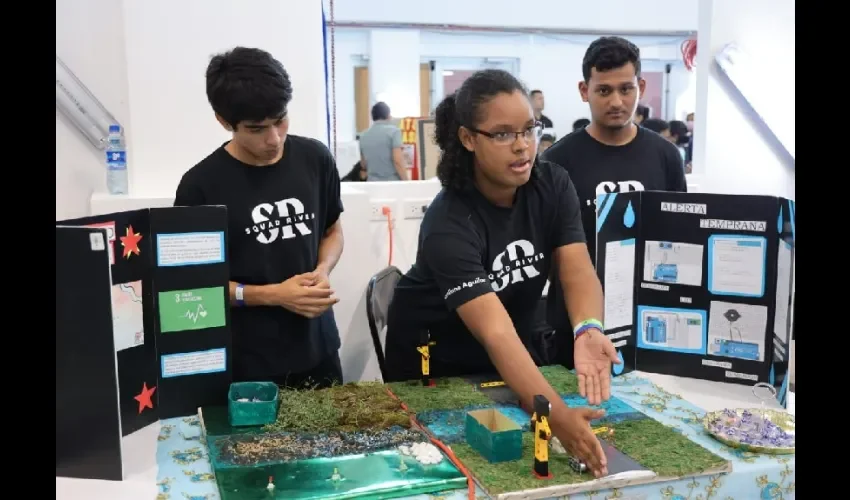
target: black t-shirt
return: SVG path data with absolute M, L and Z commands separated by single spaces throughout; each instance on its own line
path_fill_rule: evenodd
M 415 352 L 423 331 L 430 331 L 430 338 L 437 343 L 430 350 L 433 377 L 493 372 L 494 368 L 486 352 L 464 325 L 456 312 L 459 306 L 484 294 L 495 292 L 511 318 L 518 333 L 534 358 L 534 348 L 529 337 L 534 325 L 534 313 L 550 270 L 553 251 L 559 247 L 584 240 L 576 194 L 569 177 L 564 170 L 547 162 L 537 161 L 530 181 L 519 188 L 512 208 L 499 207 L 489 202 L 476 188 L 460 191 L 443 189 L 429 206 L 421 226 L 416 260 L 409 272 L 399 280 L 389 312 L 386 348 L 387 367 L 390 379 L 413 379 L 420 375 L 419 353 Z
M 340 180 L 331 152 L 319 141 L 289 134 L 285 140 L 283 156 L 279 162 L 265 167 L 249 166 L 235 159 L 222 146 L 185 173 L 177 189 L 174 206 L 223 205 L 228 209 L 229 230 L 228 245 L 231 280 L 245 285 L 263 285 L 280 283 L 295 275 L 313 271 L 317 266 L 319 245 L 326 230 L 337 221 L 343 209 L 340 197 Z M 234 353 L 233 370 L 236 378 L 276 377 L 307 371 L 337 351 L 341 343 L 331 308 L 317 319 L 309 319 L 279 307 L 233 307 L 231 311 Z
M 591 258 L 595 263 L 596 251 L 596 196 L 604 193 L 650 190 L 683 192 L 687 190 L 682 157 L 676 146 L 655 132 L 638 126 L 636 138 L 624 146 L 610 146 L 597 141 L 584 129 L 576 130 L 555 143 L 543 154 L 543 158 L 565 168 L 573 182 L 581 204 L 582 222 Z M 572 327 L 566 311 L 563 293 L 559 280 L 555 279 L 551 284 L 547 299 L 547 322 L 559 333 L 572 340 Z M 561 359 L 572 366 L 571 346 L 567 359 Z

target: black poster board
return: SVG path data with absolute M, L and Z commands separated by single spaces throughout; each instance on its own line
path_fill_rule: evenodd
M 597 241 L 596 270 L 605 294 L 605 305 L 604 316 L 605 332 L 616 348 L 622 363 L 618 365 L 612 365 L 613 376 L 635 371 L 635 338 L 633 330 L 634 320 L 632 312 L 635 281 L 634 274 L 634 266 L 606 266 L 606 255 L 610 252 L 612 256 L 623 255 L 616 261 L 621 262 L 633 261 L 639 234 L 637 221 L 640 209 L 639 204 L 629 204 L 630 200 L 613 196 L 599 196 L 597 200 Z M 604 224 L 612 210 L 620 216 L 615 223 Z
M 773 385 L 783 401 L 788 362 L 791 321 L 791 293 L 795 237 L 794 202 L 780 197 L 646 191 L 602 195 L 597 201 L 597 268 L 606 293 L 606 335 L 619 330 L 630 331 L 628 344 L 634 346 L 634 364 L 636 370 L 751 385 L 761 381 Z M 631 314 L 631 325 L 608 329 L 611 318 L 625 322 Z M 631 297 L 628 290 L 628 275 L 632 277 Z M 620 281 L 609 281 L 614 274 L 620 277 Z
M 106 243 L 108 237 L 105 229 L 71 227 L 56 227 L 56 476 L 67 477 L 112 480 L 123 480 L 122 436 L 113 330 L 110 263 Z
M 159 419 L 194 414 L 199 406 L 224 403 L 231 378 L 231 346 L 227 252 L 227 215 L 225 207 L 204 206 L 145 209 L 101 215 L 60 222 L 56 224 L 105 228 L 110 236 L 108 243 L 112 258 L 112 287 L 115 348 L 117 352 L 122 431 L 127 435 Z
M 111 264 L 114 349 L 117 354 L 119 395 L 122 434 L 126 436 L 158 420 L 158 387 L 156 364 L 155 325 L 153 311 L 152 276 L 149 262 L 152 250 L 150 234 L 150 212 L 145 209 L 56 222 L 57 225 L 95 227 L 107 230 L 106 248 Z
M 227 216 L 226 207 L 202 207 L 151 208 L 150 215 L 155 241 L 155 253 L 152 257 L 154 289 L 156 293 L 157 313 L 156 325 L 160 394 L 160 418 L 169 418 L 194 414 L 200 406 L 224 405 L 232 378 L 230 314 L 229 299 L 229 267 L 227 263 Z

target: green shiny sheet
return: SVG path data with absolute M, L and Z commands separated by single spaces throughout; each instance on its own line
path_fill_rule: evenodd
M 404 456 L 394 449 L 365 454 L 340 457 L 309 459 L 256 467 L 216 468 L 215 474 L 222 500 L 329 500 L 355 499 L 362 500 L 381 500 L 466 488 L 466 479 L 450 461 L 445 458 L 440 464 L 423 466 L 410 456 Z M 271 491 L 268 487 L 271 477 L 275 487 Z M 342 478 L 332 479 L 335 469 Z

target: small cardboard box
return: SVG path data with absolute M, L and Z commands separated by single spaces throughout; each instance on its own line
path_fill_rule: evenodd
M 275 421 L 277 416 L 278 396 L 278 386 L 271 382 L 239 382 L 231 384 L 228 395 L 229 415 L 229 421 L 232 426 L 257 426 L 271 423 Z M 249 401 L 239 401 L 245 398 Z
M 522 455 L 522 428 L 498 410 L 494 409 L 483 409 L 467 412 L 465 423 L 465 434 L 467 443 L 491 463 L 519 460 Z

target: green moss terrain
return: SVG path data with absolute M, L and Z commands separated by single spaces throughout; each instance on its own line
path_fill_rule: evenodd
M 473 384 L 460 378 L 446 378 L 435 380 L 436 386 L 432 387 L 424 387 L 420 381 L 411 381 L 392 383 L 388 384 L 391 390 L 400 400 L 404 402 L 410 412 L 417 413 L 429 410 L 454 410 L 476 405 L 492 405 L 493 401 L 477 389 Z
M 558 365 L 541 367 L 540 371 L 556 391 L 560 394 L 578 394 L 578 380 L 576 375 L 565 368 L 565 367 Z
M 725 465 L 726 460 L 712 453 L 675 430 L 649 418 L 637 420 L 627 420 L 615 423 L 606 423 L 605 426 L 614 430 L 613 435 L 604 438 L 622 452 L 660 476 L 675 477 L 697 474 Z M 554 476 L 551 480 L 541 480 L 534 477 L 531 470 L 533 462 L 533 441 L 531 433 L 525 432 L 523 438 L 523 458 L 517 461 L 492 464 L 464 442 L 451 445 L 455 455 L 488 490 L 491 494 L 539 488 L 555 484 L 564 485 L 584 482 L 594 479 L 589 473 L 578 474 L 569 467 L 567 456 L 550 453 L 550 470 Z M 472 384 L 461 379 L 442 379 L 436 381 L 437 387 L 423 387 L 419 381 L 389 384 L 393 392 L 415 413 L 431 410 L 455 410 L 473 406 L 492 405 L 488 398 Z M 578 394 L 578 378 L 563 366 L 550 366 L 539 369 L 557 392 L 564 394 Z
M 580 483 L 592 480 L 593 476 L 589 473 L 579 474 L 573 471 L 568 464 L 568 456 L 550 453 L 549 468 L 554 477 L 545 481 L 535 477 L 532 472 L 534 449 L 534 440 L 531 432 L 523 432 L 523 452 L 521 460 L 491 464 L 485 458 L 466 443 L 460 443 L 452 445 L 452 450 L 456 456 L 487 490 L 492 495 L 512 491 L 517 491 L 547 487 L 547 486 Z
M 613 436 L 605 437 L 611 444 L 643 466 L 664 477 L 675 477 L 696 474 L 724 465 L 726 461 L 668 427 L 650 418 L 606 425 L 614 430 Z M 491 494 L 539 488 L 554 485 L 566 485 L 594 480 L 590 473 L 578 474 L 569 467 L 567 456 L 550 452 L 549 468 L 554 477 L 546 481 L 537 479 L 532 473 L 534 443 L 532 433 L 526 431 L 523 436 L 523 457 L 517 461 L 492 464 L 466 443 L 451 445 L 457 457 Z
M 723 466 L 727 461 L 694 442 L 684 435 L 661 423 L 652 419 L 619 422 L 612 426 L 615 430 L 613 436 L 606 438 L 614 446 L 637 462 L 664 477 L 676 477 L 690 475 Z
M 473 384 L 461 378 L 443 378 L 435 380 L 436 387 L 425 387 L 418 381 L 397 382 L 388 384 L 392 391 L 408 408 L 411 412 L 416 413 L 431 410 L 455 410 L 473 406 L 492 405 L 493 401 Z M 549 366 L 539 368 L 542 374 L 559 393 L 564 394 L 578 393 L 577 377 L 563 366 Z
M 281 390 L 279 394 L 280 403 L 276 422 L 263 427 L 266 432 L 281 432 L 317 433 L 332 431 L 341 431 L 348 432 L 360 430 L 382 429 L 394 426 L 410 427 L 410 418 L 398 401 L 390 396 L 384 384 L 376 383 L 351 383 L 332 387 L 327 389 Z

